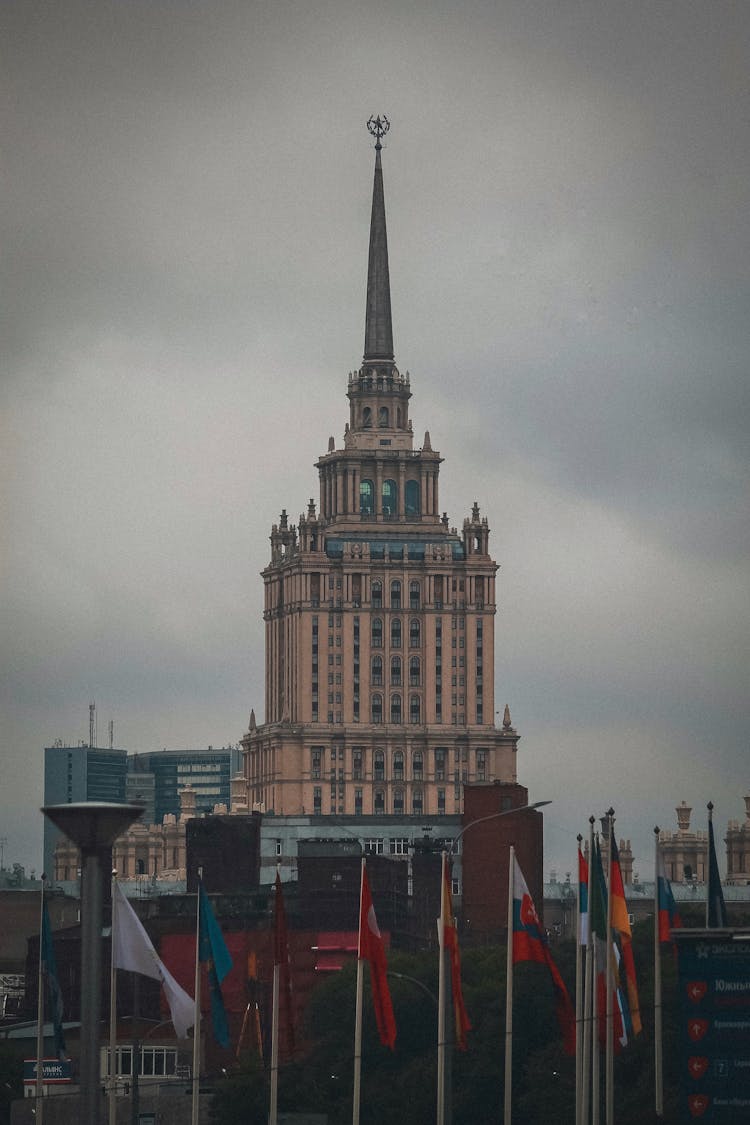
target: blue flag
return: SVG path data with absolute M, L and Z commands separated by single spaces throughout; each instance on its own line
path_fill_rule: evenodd
M 707 919 L 706 923 L 708 928 L 726 928 L 728 924 L 726 908 L 720 878 L 715 846 L 712 819 L 712 812 L 713 806 L 709 802 L 708 837 L 708 870 L 707 893 Z
M 219 1045 L 225 1048 L 229 1046 L 229 1033 L 227 1017 L 220 986 L 232 967 L 232 960 L 226 945 L 220 928 L 215 918 L 207 895 L 201 881 L 199 885 L 199 961 L 207 963 L 214 1036 Z
M 63 1000 L 56 967 L 50 920 L 47 905 L 45 900 L 42 909 L 41 957 L 42 971 L 46 985 L 50 1013 L 54 1029 L 55 1049 L 58 1059 L 62 1060 L 66 1059 L 66 1047 L 62 1025 L 63 1013 Z

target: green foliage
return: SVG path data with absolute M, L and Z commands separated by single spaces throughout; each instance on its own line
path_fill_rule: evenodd
M 435 1121 L 437 1032 L 437 955 L 392 954 L 389 962 L 391 991 L 398 1030 L 396 1048 L 392 1053 L 379 1043 L 371 1006 L 369 982 L 365 968 L 361 1109 L 361 1125 L 382 1125 L 382 1121 L 399 1121 L 400 1125 L 431 1125 Z M 353 964 L 319 985 L 310 1002 L 304 1036 L 310 1046 L 304 1056 L 281 1070 L 279 1082 L 279 1111 L 308 1111 L 328 1114 L 329 1125 L 349 1125 L 352 1112 L 353 1048 L 356 971 Z M 546 1125 L 553 1120 L 573 1120 L 575 1092 L 575 1060 L 563 1054 L 549 977 L 544 965 L 517 965 L 514 979 L 513 1096 L 517 1117 L 527 1125 Z M 453 1121 L 500 1125 L 502 1118 L 505 1029 L 505 947 L 490 947 L 462 952 L 463 993 L 472 1024 L 466 1052 L 452 1052 Z M 635 928 L 634 947 L 641 997 L 644 1033 L 615 1058 L 617 1120 L 649 1122 L 653 1119 L 653 927 L 648 921 Z M 267 1083 L 257 1063 L 223 1082 L 214 1103 L 216 1125 L 242 1125 L 267 1119 Z M 665 1121 L 676 1121 L 676 972 L 669 954 L 662 956 L 664 1010 Z M 576 951 L 574 941 L 555 945 L 554 956 L 573 998 Z
M 0 1125 L 8 1125 L 10 1118 L 10 1108 L 12 1101 L 23 1097 L 23 1047 L 9 1041 L 0 1042 Z

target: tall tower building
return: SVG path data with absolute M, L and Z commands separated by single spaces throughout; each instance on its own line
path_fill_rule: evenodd
M 411 377 L 397 368 L 394 355 L 381 143 L 389 122 L 378 117 L 367 124 L 376 141 L 362 364 L 348 378 L 349 417 L 340 447 L 332 437 L 318 463 L 319 503 L 312 499 L 295 527 L 284 510 L 271 532 L 271 561 L 265 569 L 265 722 L 258 726 L 253 713 L 243 741 L 244 779 L 233 783 L 233 811 L 243 806 L 288 815 L 412 815 L 425 818 L 461 812 L 464 782 L 516 782 L 517 735 L 506 706 L 502 727 L 495 726 L 494 669 L 497 565 L 489 554 L 489 526 L 475 501 L 460 531 L 451 527 L 439 504 L 440 454 L 432 447 L 429 431 L 416 449 L 410 409 Z

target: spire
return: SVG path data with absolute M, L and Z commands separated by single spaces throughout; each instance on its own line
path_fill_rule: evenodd
M 381 361 L 392 362 L 394 358 L 391 313 L 388 256 L 383 181 L 381 161 L 381 139 L 389 129 L 388 118 L 379 116 L 367 122 L 368 131 L 376 138 L 375 148 L 376 152 L 369 249 L 366 310 L 364 362 Z

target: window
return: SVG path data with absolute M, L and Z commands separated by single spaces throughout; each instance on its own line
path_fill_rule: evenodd
M 378 580 L 373 580 L 371 588 L 371 601 L 373 608 L 382 608 L 382 583 Z
M 416 656 L 411 656 L 409 662 L 409 683 L 411 687 L 419 686 L 421 678 L 420 658 Z
M 446 792 L 444 788 L 439 788 L 437 792 L 437 810 L 439 815 L 444 815 L 446 810 Z
M 483 750 L 477 750 L 476 755 L 476 772 L 477 780 L 486 780 L 486 752 Z
M 403 815 L 404 811 L 404 791 L 400 788 L 396 788 L 393 793 L 393 811 L 394 815 Z
M 363 778 L 363 749 L 355 747 L 352 752 L 352 775 L 353 779 L 358 780 Z
M 371 668 L 371 680 L 373 685 L 380 686 L 383 682 L 383 661 L 381 656 L 377 655 L 372 657 Z
M 362 414 L 362 424 L 364 428 L 371 428 L 372 424 L 372 411 L 370 407 L 364 406 Z
M 409 643 L 412 648 L 420 646 L 420 638 L 421 634 L 420 627 L 420 622 L 418 618 L 413 618 L 410 620 L 409 635 Z
M 393 757 L 393 776 L 395 780 L 404 780 L 404 756 L 402 751 L 395 751 Z
M 372 696 L 371 703 L 371 722 L 375 724 L 379 724 L 383 722 L 383 698 L 381 694 L 377 693 Z
M 407 480 L 405 484 L 405 512 L 407 516 L 418 516 L 420 513 L 420 483 L 416 480 Z
M 437 748 L 435 751 L 435 774 L 436 780 L 444 780 L 445 776 L 447 753 L 446 748 Z
M 275 841 L 275 853 L 277 857 L 282 857 L 282 840 L 277 838 Z
M 401 582 L 398 580 L 392 580 L 390 588 L 390 604 L 392 609 L 401 609 Z
M 423 812 L 423 791 L 419 788 L 413 790 L 412 799 L 412 814 L 416 816 L 421 816 Z
M 374 512 L 374 488 L 372 480 L 363 478 L 360 482 L 360 515 L 371 516 Z
M 408 838 L 392 838 L 389 842 L 389 850 L 391 855 L 407 855 L 409 850 L 409 842 Z
M 378 412 L 378 426 L 381 428 L 387 428 L 389 425 L 389 409 L 385 406 L 380 406 Z
M 363 790 L 360 788 L 355 788 L 354 800 L 355 810 L 355 815 L 361 816 L 363 812 Z
M 383 623 L 382 618 L 378 617 L 372 618 L 371 629 L 371 646 L 374 648 L 382 647 L 383 643 Z
M 366 838 L 364 842 L 364 849 L 366 854 L 379 855 L 384 854 L 384 838 Z
M 373 757 L 373 776 L 375 781 L 384 781 L 384 766 L 385 758 L 383 750 L 376 750 Z
M 320 815 L 322 811 L 322 787 L 315 786 L 313 792 L 313 803 L 314 805 L 313 810 L 315 815 Z
M 390 721 L 394 724 L 400 724 L 402 720 L 402 711 L 401 694 L 396 693 L 391 696 L 390 711 Z
M 394 519 L 397 515 L 397 485 L 395 481 L 390 479 L 385 479 L 382 485 L 382 513 L 384 518 L 389 519 Z
M 383 790 L 376 790 L 374 794 L 374 811 L 375 815 L 384 815 L 385 811 L 385 803 Z
M 415 724 L 419 724 L 421 720 L 421 708 L 420 697 L 416 694 L 412 694 L 410 697 L 410 705 L 409 709 L 410 717 L 410 723 Z
M 401 618 L 393 618 L 391 621 L 391 648 L 401 648 L 402 628 Z
M 392 686 L 400 686 L 402 681 L 402 668 L 400 656 L 391 656 L 391 669 L 390 682 Z
M 409 608 L 412 610 L 418 610 L 420 607 L 421 592 L 420 587 L 420 583 L 417 581 L 411 581 L 409 589 Z
M 423 756 L 422 751 L 414 751 L 412 759 L 412 771 L 414 779 L 422 780 L 423 775 Z
M 311 775 L 313 779 L 320 778 L 321 774 L 323 751 L 323 747 L 311 747 Z

